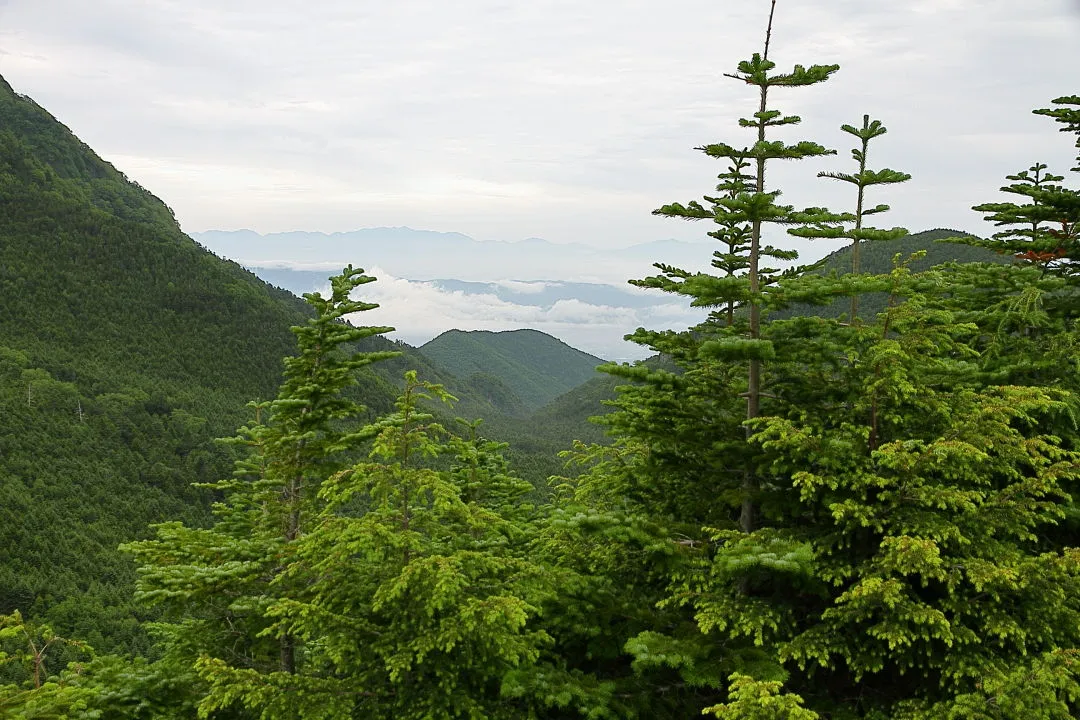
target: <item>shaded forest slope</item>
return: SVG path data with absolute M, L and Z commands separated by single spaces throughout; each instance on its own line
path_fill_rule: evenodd
M 85 638 L 101 650 L 142 643 L 130 612 L 132 567 L 116 550 L 118 543 L 146 535 L 148 523 L 179 518 L 196 525 L 206 519 L 208 499 L 190 483 L 217 479 L 231 472 L 229 452 L 213 442 L 247 419 L 247 401 L 273 398 L 281 377 L 282 357 L 295 351 L 291 327 L 308 317 L 307 306 L 294 296 L 271 287 L 237 265 L 214 256 L 182 233 L 167 206 L 100 158 L 47 112 L 0 80 L 0 420 L 0 613 L 16 609 L 51 620 L 59 632 Z M 389 408 L 395 392 L 383 379 L 368 373 L 359 391 L 375 412 Z
M 551 336 L 535 330 L 522 329 L 502 332 L 450 330 L 419 347 L 420 351 L 433 362 L 459 378 L 468 379 L 475 385 L 490 388 L 491 395 L 507 405 L 509 399 L 504 398 L 506 392 L 512 392 L 529 412 L 536 410 L 560 395 L 584 383 L 595 376 L 596 367 L 603 363 L 601 359 L 571 347 Z

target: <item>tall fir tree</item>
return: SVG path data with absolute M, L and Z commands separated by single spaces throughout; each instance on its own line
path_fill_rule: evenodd
M 725 332 L 701 344 L 697 354 L 725 361 L 741 360 L 746 363 L 745 418 L 750 421 L 761 414 L 764 363 L 775 355 L 771 343 L 761 336 L 762 314 L 768 292 L 780 276 L 779 270 L 762 265 L 766 259 L 786 261 L 797 259 L 797 253 L 763 244 L 763 231 L 770 226 L 801 227 L 804 233 L 831 233 L 830 225 L 844 218 L 816 207 L 802 210 L 778 202 L 780 191 L 766 188 L 766 171 L 772 161 L 814 158 L 836 153 L 815 142 L 806 140 L 790 143 L 769 138 L 772 129 L 798 124 L 801 119 L 772 108 L 769 103 L 771 89 L 806 87 L 824 82 L 839 69 L 839 65 L 797 65 L 789 72 L 775 72 L 776 63 L 768 58 L 776 3 L 771 4 L 763 51 L 739 63 L 735 72 L 724 75 L 757 89 L 758 109 L 747 118 L 739 118 L 739 125 L 754 132 L 755 143 L 741 147 L 717 142 L 698 148 L 708 156 L 727 160 L 731 166 L 719 188 L 727 191 L 725 195 L 705 198 L 709 208 L 698 202 L 668 204 L 654 213 L 675 218 L 711 220 L 720 227 L 713 233 L 729 246 L 729 252 L 714 256 L 725 275 L 694 274 L 663 264 L 656 264 L 663 274 L 632 283 L 642 287 L 656 288 L 690 297 L 692 306 L 710 307 L 746 306 L 746 323 L 732 323 Z M 751 472 L 743 472 L 740 524 L 744 532 L 751 532 L 756 525 L 756 482 Z M 665 353 L 672 344 L 666 335 L 640 330 L 629 339 Z M 745 275 L 735 273 L 745 264 Z M 745 252 L 744 261 L 738 261 L 739 252 Z M 612 367 L 613 374 L 625 372 Z M 742 171 L 749 166 L 749 176 Z
M 767 672 L 776 665 L 767 652 L 739 640 L 721 645 L 703 634 L 685 607 L 666 598 L 669 583 L 701 572 L 701 554 L 710 541 L 702 526 L 720 526 L 751 535 L 769 518 L 777 487 L 758 466 L 746 424 L 783 400 L 773 384 L 786 376 L 781 367 L 798 362 L 799 343 L 788 342 L 782 352 L 768 335 L 763 317 L 768 308 L 787 302 L 785 283 L 799 273 L 765 265 L 770 261 L 791 262 L 797 255 L 764 242 L 769 228 L 801 229 L 804 236 L 834 236 L 851 217 L 817 208 L 798 209 L 779 203 L 780 191 L 765 185 L 766 170 L 777 160 L 823 157 L 833 152 L 812 141 L 785 142 L 772 139 L 773 130 L 801 121 L 770 106 L 773 88 L 810 86 L 827 80 L 838 66 L 795 66 L 791 72 L 777 72 L 769 54 L 773 15 L 770 11 L 764 51 L 741 63 L 730 76 L 757 91 L 756 111 L 738 123 L 753 133 L 754 143 L 741 147 L 718 142 L 699 149 L 728 163 L 714 197 L 661 207 L 655 214 L 694 220 L 712 220 L 716 228 L 708 234 L 725 245 L 713 255 L 713 266 L 723 274 L 692 273 L 659 263 L 661 274 L 632 283 L 683 295 L 695 306 L 715 309 L 705 322 L 684 332 L 639 330 L 630 338 L 660 354 L 661 359 L 637 366 L 609 366 L 606 370 L 633 383 L 620 389 L 617 411 L 605 419 L 616 441 L 617 464 L 605 457 L 575 488 L 566 510 L 581 505 L 592 509 L 568 515 L 565 526 L 577 528 L 585 537 L 577 541 L 588 548 L 592 533 L 624 543 L 625 557 L 611 551 L 583 552 L 582 559 L 594 559 L 597 574 L 615 573 L 661 609 L 619 626 L 622 632 L 640 631 L 623 640 L 640 693 L 665 698 L 668 713 L 698 712 L 717 698 L 728 674 L 737 671 Z M 801 287 L 801 300 L 823 303 L 853 288 L 806 281 Z M 646 558 L 655 565 L 646 573 L 623 564 L 631 557 Z M 622 491 L 597 491 L 607 483 Z M 607 668 L 619 682 L 614 662 Z
M 375 280 L 350 266 L 332 279 L 329 298 L 316 293 L 305 295 L 316 314 L 306 325 L 294 327 L 299 353 L 285 359 L 284 379 L 276 401 L 254 404 L 255 421 L 231 441 L 249 453 L 237 462 L 233 477 L 206 486 L 224 498 L 213 508 L 217 521 L 212 528 L 194 528 L 172 521 L 154 527 L 155 537 L 123 546 L 139 563 L 136 599 L 163 607 L 172 622 L 161 626 L 166 661 L 180 672 L 190 672 L 200 658 L 220 657 L 259 671 L 296 674 L 308 652 L 292 633 L 275 633 L 268 610 L 277 598 L 291 593 L 284 580 L 299 543 L 322 506 L 317 494 L 323 481 L 343 466 L 347 452 L 362 438 L 355 426 L 365 409 L 343 393 L 356 382 L 355 371 L 373 362 L 396 356 L 397 352 L 355 352 L 349 344 L 393 329 L 386 327 L 354 327 L 344 317 L 378 307 L 349 297 L 356 288 Z
M 435 469 L 429 462 L 446 452 L 445 431 L 421 405 L 424 401 L 452 399 L 441 386 L 421 382 L 410 370 L 396 412 L 366 427 L 359 436 L 373 436 L 370 457 L 328 476 L 319 487 L 320 506 L 307 532 L 298 538 L 289 563 L 271 583 L 275 595 L 265 608 L 269 636 L 296 638 L 306 650 L 295 673 L 249 666 L 227 656 L 203 655 L 196 666 L 210 686 L 201 706 L 204 713 L 244 707 L 262 718 L 359 719 L 517 718 L 528 712 L 528 699 L 503 695 L 502 680 L 512 669 L 535 663 L 549 638 L 531 625 L 541 601 L 550 593 L 543 567 L 526 559 L 515 522 L 467 496 L 455 481 L 461 473 Z M 493 457 L 487 467 L 475 463 L 468 471 L 472 493 L 483 495 L 505 511 L 518 507 L 524 487 L 499 469 L 500 463 Z
M 728 672 L 730 699 L 710 707 L 718 717 L 770 717 L 770 709 L 800 718 L 955 716 L 992 686 L 1002 692 L 989 700 L 1017 707 L 1074 708 L 1077 602 L 1080 556 L 1042 541 L 1068 511 L 1068 489 L 1076 480 L 1078 457 L 1050 430 L 1070 415 L 1071 397 L 1055 388 L 993 384 L 980 361 L 985 337 L 975 312 L 949 310 L 948 301 L 965 290 L 947 270 L 913 275 L 902 257 L 890 275 L 831 279 L 790 273 L 763 275 L 751 241 L 746 279 L 693 274 L 660 265 L 663 274 L 638 284 L 688 295 L 697 306 L 724 307 L 731 298 L 746 308 L 728 329 L 717 316 L 685 333 L 640 331 L 635 335 L 675 365 L 612 369 L 638 386 L 625 389 L 610 424 L 621 446 L 641 458 L 611 482 L 628 490 L 639 514 L 683 531 L 696 520 L 711 528 L 708 537 L 668 535 L 676 557 L 662 560 L 670 585 L 657 616 L 682 608 L 695 620 L 696 637 L 674 623 L 641 632 L 626 645 L 641 673 L 675 670 L 683 685 L 722 689 Z M 851 325 L 813 316 L 762 322 L 760 310 L 870 290 L 889 292 L 888 308 L 876 321 Z M 780 212 L 770 200 L 768 211 L 802 237 L 843 237 L 845 221 L 862 231 L 866 208 L 843 217 L 816 210 Z M 665 206 L 660 213 L 687 218 L 728 218 L 760 192 L 698 204 Z M 852 133 L 864 142 L 855 152 L 861 168 L 849 178 L 863 192 L 877 175 L 865 167 L 867 146 L 882 128 L 867 120 Z M 1016 686 L 1020 666 L 1045 678 L 1037 687 Z M 741 497 L 738 520 L 722 510 L 722 497 Z M 760 108 L 758 129 L 778 117 Z M 715 155 L 731 155 L 729 145 L 713 145 Z M 899 181 L 904 174 L 882 171 L 881 179 Z M 747 399 L 747 413 L 735 413 L 738 398 Z
M 1064 176 L 1048 173 L 1046 163 L 1037 162 L 1026 170 L 1006 177 L 1011 183 L 1000 188 L 1002 192 L 1026 198 L 1027 202 L 996 202 L 977 205 L 973 209 L 986 214 L 985 219 L 1004 229 L 994 234 L 992 239 L 983 241 L 966 237 L 963 242 L 984 246 L 1036 265 L 1045 273 L 1054 273 L 1075 281 L 1080 275 L 1080 190 L 1070 188 L 1063 184 Z M 1052 100 L 1055 107 L 1036 109 L 1035 114 L 1049 117 L 1062 124 L 1061 131 L 1077 134 L 1076 146 L 1080 149 L 1080 96 L 1065 96 Z M 1080 173 L 1080 164 L 1071 170 Z

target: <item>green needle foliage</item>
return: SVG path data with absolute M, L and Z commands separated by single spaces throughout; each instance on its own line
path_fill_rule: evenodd
M 481 440 L 473 423 L 469 438 L 446 441 L 447 433 L 422 406 L 425 402 L 454 400 L 441 386 L 419 381 L 410 370 L 394 413 L 362 428 L 354 426 L 361 408 L 341 393 L 353 383 L 355 370 L 394 353 L 344 353 L 345 345 L 390 328 L 352 327 L 342 317 L 375 306 L 349 299 L 353 289 L 373 279 L 350 267 L 333 279 L 331 297 L 307 296 L 317 315 L 307 326 L 296 328 L 300 354 L 286 362 L 286 376 L 278 400 L 254 409 L 270 414 L 266 423 L 244 428 L 238 441 L 252 450 L 231 479 L 212 485 L 225 499 L 214 508 L 219 522 L 207 531 L 170 523 L 157 526 L 157 538 L 126 546 L 140 562 L 138 598 L 170 609 L 173 623 L 162 626 L 166 665 L 192 676 L 200 715 L 272 718 L 520 718 L 530 700 L 505 697 L 500 686 L 508 671 L 536 662 L 549 636 L 531 625 L 550 591 L 542 567 L 525 558 L 531 509 L 521 501 L 533 486 L 511 475 L 495 444 Z M 434 465 L 446 454 L 454 457 L 449 471 Z
M 441 472 L 424 463 L 444 452 L 444 429 L 419 407 L 422 400 L 452 400 L 440 386 L 422 383 L 410 372 L 396 412 L 367 429 L 376 432 L 370 458 L 329 477 L 319 492 L 323 506 L 313 527 L 298 543 L 295 558 L 278 584 L 296 589 L 269 605 L 268 614 L 276 619 L 273 633 L 303 639 L 308 648 L 304 671 L 295 677 L 276 672 L 266 677 L 220 660 L 204 661 L 201 669 L 213 685 L 206 707 L 223 707 L 235 702 L 260 710 L 264 717 L 449 718 L 518 718 L 524 708 L 500 695 L 500 682 L 508 670 L 536 661 L 548 637 L 529 626 L 546 591 L 541 568 L 525 559 L 515 536 L 521 531 L 496 511 L 466 498 L 453 473 Z M 487 469 L 474 462 L 467 472 L 477 494 L 487 478 L 506 489 L 506 476 L 485 477 Z M 518 483 L 519 496 L 532 489 Z
M 48 626 L 25 621 L 20 612 L 16 611 L 10 615 L 0 617 L 0 669 L 7 671 L 14 669 L 15 677 L 22 681 L 0 685 L 0 715 L 18 720 L 45 717 L 60 717 L 74 709 L 85 708 L 90 695 L 85 689 L 70 685 L 57 674 L 50 673 L 50 657 L 64 645 L 77 650 L 86 658 L 93 653 L 85 643 L 60 637 Z
M 1072 260 L 1062 240 L 1067 240 L 1068 228 L 1061 225 L 1060 209 L 1046 202 L 1054 196 L 1060 197 L 1065 191 L 1060 183 L 1065 177 L 1046 172 L 1047 164 L 1037 163 L 1028 169 L 1006 177 L 1011 183 L 1000 188 L 1002 192 L 1028 198 L 1028 203 L 999 202 L 976 205 L 972 209 L 986 214 L 985 219 L 1004 229 L 994 234 L 990 240 L 967 240 L 966 242 L 1012 255 L 1016 258 L 1036 265 L 1046 272 L 1051 272 L 1068 265 Z
M 844 229 L 835 228 L 832 234 L 820 230 L 806 235 L 810 237 L 842 237 L 851 239 L 851 274 L 860 273 L 860 242 L 867 241 L 895 240 L 907 234 L 907 230 L 903 228 L 882 229 L 864 226 L 864 220 L 867 216 L 887 212 L 890 208 L 885 204 L 879 204 L 868 208 L 865 203 L 865 191 L 870 186 L 903 183 L 912 177 L 908 174 L 890 169 L 874 170 L 867 169 L 867 159 L 870 141 L 885 134 L 887 130 L 879 120 L 870 121 L 870 115 L 864 115 L 862 126 L 858 128 L 847 124 L 841 126 L 841 130 L 860 139 L 860 147 L 852 149 L 852 157 L 858 164 L 858 171 L 854 173 L 821 172 L 817 176 L 841 181 L 855 186 L 858 192 L 852 227 Z M 850 321 L 855 322 L 858 317 L 859 295 L 854 293 L 851 298 Z M 794 230 L 791 234 L 800 235 L 800 231 Z
M 773 346 L 761 334 L 762 313 L 767 291 L 780 278 L 779 270 L 762 266 L 763 259 L 794 260 L 798 254 L 763 244 L 763 229 L 774 225 L 802 228 L 808 234 L 814 226 L 827 235 L 831 224 L 845 219 L 817 207 L 799 211 L 792 206 L 779 204 L 780 191 L 766 188 L 766 171 L 771 161 L 807 159 L 836 153 L 815 142 L 804 140 L 791 143 L 770 139 L 770 130 L 800 123 L 800 118 L 772 108 L 769 103 L 770 89 L 808 87 L 825 81 L 840 68 L 836 65 L 795 66 L 790 72 L 776 72 L 776 63 L 768 59 L 775 1 L 770 12 L 764 50 L 739 63 L 736 72 L 725 75 L 756 89 L 758 97 L 757 111 L 739 121 L 740 127 L 752 130 L 756 140 L 752 145 L 740 147 L 718 142 L 698 148 L 706 154 L 729 162 L 729 170 L 720 176 L 722 196 L 705 198 L 708 208 L 695 200 L 686 205 L 675 203 L 659 208 L 654 214 L 687 219 L 708 219 L 720 226 L 710 234 L 728 245 L 728 251 L 714 255 L 714 266 L 726 272 L 724 276 L 691 273 L 663 264 L 655 265 L 663 274 L 631 283 L 688 296 L 693 306 L 726 308 L 726 333 L 701 345 L 701 353 L 714 357 L 746 362 L 745 419 L 759 417 L 763 390 L 762 371 L 765 362 L 773 357 Z M 754 480 L 749 474 L 742 475 L 743 496 L 740 524 L 747 533 L 755 527 Z M 661 334 L 640 330 L 628 339 L 663 353 L 675 354 L 674 343 L 684 342 Z M 733 311 L 736 306 L 747 306 L 747 321 L 735 325 Z M 609 368 L 614 375 L 626 372 L 615 367 Z
M 1057 122 L 1064 126 L 1058 129 L 1062 132 L 1069 132 L 1077 134 L 1076 145 L 1078 152 L 1076 161 L 1080 162 L 1080 95 L 1058 97 L 1051 102 L 1058 107 L 1036 109 L 1032 113 L 1053 118 Z M 1071 169 L 1075 172 L 1080 172 L 1080 165 Z
M 1013 182 L 1001 188 L 1002 192 L 1028 199 L 1025 203 L 1002 202 L 977 205 L 973 209 L 986 214 L 986 220 L 1004 228 L 987 241 L 965 238 L 964 242 L 990 248 L 1036 265 L 1045 273 L 1054 273 L 1075 281 L 1080 272 L 1080 190 L 1071 189 L 1061 184 L 1065 177 L 1046 172 L 1048 165 L 1037 162 L 1028 169 L 1006 178 Z M 1078 134 L 1077 147 L 1080 147 L 1080 107 L 1080 96 L 1067 96 L 1052 100 L 1059 107 L 1038 109 L 1034 113 L 1052 118 L 1063 125 L 1059 130 Z M 1080 172 L 1078 165 L 1072 172 Z
M 818 276 L 759 272 L 754 227 L 776 221 L 802 237 L 850 237 L 855 241 L 900 237 L 905 231 L 867 228 L 862 219 L 888 206 L 865 207 L 865 188 L 907 180 L 905 173 L 867 170 L 868 144 L 885 129 L 865 116 L 862 127 L 843 128 L 860 139 L 858 173 L 825 175 L 858 187 L 856 213 L 844 215 L 781 208 L 758 192 L 736 190 L 698 204 L 665 206 L 660 214 L 718 221 L 717 239 L 748 240 L 746 266 L 713 278 L 659 266 L 664 274 L 635 283 L 689 296 L 694 304 L 724 310 L 686 333 L 638 331 L 633 338 L 666 355 L 666 362 L 609 370 L 635 384 L 620 389 L 619 409 L 607 419 L 623 464 L 600 460 L 573 497 L 598 515 L 577 525 L 583 536 L 612 533 L 601 523 L 640 530 L 621 539 L 624 549 L 668 544 L 669 553 L 644 552 L 655 584 L 637 583 L 646 598 L 657 598 L 657 578 L 666 578 L 653 621 L 624 645 L 640 678 L 661 687 L 680 686 L 683 711 L 707 707 L 720 717 L 956 717 L 986 692 L 988 677 L 1009 707 L 1075 708 L 1073 648 L 1080 647 L 1080 554 L 1060 544 L 1080 463 L 1068 427 L 1076 416 L 1072 383 L 1002 382 L 1020 371 L 990 357 L 999 350 L 1021 365 L 1034 359 L 1035 344 L 1017 356 L 1025 341 L 1064 348 L 1051 356 L 1059 360 L 1075 345 L 1059 320 L 1039 324 L 1040 296 L 1061 291 L 1048 284 L 1031 289 L 1031 271 L 988 264 L 957 275 L 946 269 L 912 273 L 913 258 L 896 258 L 893 273 L 880 276 Z M 754 312 L 870 291 L 886 293 L 889 303 L 877 319 L 851 324 L 813 316 L 771 320 Z M 732 159 L 724 182 L 745 184 L 740 163 L 797 156 L 810 146 L 796 143 L 788 153 L 762 139 L 743 156 L 726 144 L 709 145 L 711 155 Z M 740 124 L 760 130 L 789 119 L 763 110 Z M 608 556 L 592 567 L 619 579 L 629 574 Z M 1020 666 L 1046 679 L 1025 687 Z M 613 495 L 621 499 L 622 522 L 610 504 Z M 761 79 L 745 64 L 743 79 Z M 760 165 L 752 189 L 762 190 Z M 611 494 L 589 490 L 608 483 Z
M 741 674 L 733 674 L 730 679 L 730 702 L 707 708 L 703 712 L 710 713 L 723 720 L 819 720 L 820 716 L 816 713 L 802 707 L 803 702 L 800 697 L 781 693 L 782 683 L 775 681 L 758 681 L 749 676 Z
M 278 593 L 290 593 L 281 580 L 302 535 L 319 510 L 318 490 L 324 479 L 342 467 L 343 453 L 364 437 L 348 427 L 364 410 L 341 393 L 355 382 L 354 372 L 369 363 L 396 356 L 395 352 L 346 353 L 343 346 L 391 330 L 383 327 L 355 327 L 342 320 L 346 314 L 373 309 L 374 305 L 349 299 L 353 289 L 373 280 L 350 266 L 332 280 L 331 296 L 325 299 L 316 293 L 306 296 L 317 315 L 305 325 L 294 328 L 300 354 L 286 359 L 285 378 L 276 401 L 255 405 L 255 424 L 244 428 L 233 442 L 249 448 L 251 454 L 238 462 L 232 478 L 208 485 L 224 498 L 213 508 L 218 522 L 210 529 L 192 528 L 175 521 L 157 525 L 155 538 L 124 546 L 140 564 L 136 599 L 166 609 L 176 621 L 163 627 L 166 658 L 184 671 L 190 671 L 197 660 L 224 656 L 258 671 L 272 669 L 288 674 L 297 672 L 298 639 L 287 633 L 273 634 L 267 611 Z
M 1064 517 L 1069 503 L 1065 488 L 1076 481 L 1079 458 L 1040 428 L 1068 411 L 1064 396 L 1039 388 L 971 386 L 979 356 L 971 346 L 980 334 L 907 289 L 909 301 L 890 310 L 875 339 L 865 334 L 847 350 L 851 363 L 842 382 L 856 391 L 845 404 L 803 408 L 797 415 L 761 419 L 755 437 L 771 466 L 791 478 L 792 510 L 786 522 L 756 539 L 757 544 L 810 553 L 802 562 L 738 565 L 719 553 L 710 579 L 690 588 L 702 627 L 730 633 L 751 633 L 775 646 L 799 693 L 814 707 L 845 717 L 866 717 L 903 708 L 946 706 L 977 690 L 988 672 L 1007 671 L 1034 655 L 1077 646 L 1080 558 L 1073 550 L 1045 552 L 1039 538 Z M 750 574 L 751 597 L 729 589 Z M 729 544 L 755 541 L 716 534 Z
M 0 504 L 20 521 L 1 526 L 0 586 L 0 716 L 5 718 L 270 720 L 583 718 L 601 720 L 714 716 L 727 720 L 1055 720 L 1080 717 L 1080 360 L 1077 244 L 1080 194 L 1038 162 L 1002 189 L 1021 201 L 976 206 L 1000 231 L 983 244 L 1019 261 L 927 267 L 926 252 L 895 253 L 889 272 L 860 272 L 906 230 L 870 228 L 865 219 L 889 208 L 867 203 L 868 188 L 907 181 L 906 172 L 867 169 L 870 145 L 886 128 L 869 117 L 840 129 L 858 140 L 855 171 L 817 174 L 856 187 L 854 213 L 788 206 L 766 181 L 775 162 L 831 155 L 818 142 L 775 139 L 800 119 L 773 108 L 773 89 L 814 86 L 834 75 L 837 65 L 797 66 L 783 73 L 770 58 L 772 11 L 763 48 L 728 76 L 755 90 L 754 109 L 739 121 L 749 141 L 699 147 L 726 168 L 704 200 L 663 206 L 655 214 L 711 222 L 712 272 L 695 274 L 670 266 L 633 284 L 674 293 L 712 314 L 686 331 L 638 331 L 630 337 L 658 354 L 645 363 L 605 368 L 624 383 L 603 422 L 612 442 L 567 450 L 570 477 L 553 478 L 547 495 L 515 475 L 503 454 L 509 446 L 483 438 L 479 422 L 461 421 L 456 437 L 440 421 L 454 399 L 444 387 L 406 371 L 397 402 L 377 421 L 354 398 L 377 403 L 385 386 L 364 368 L 397 355 L 379 327 L 355 327 L 346 318 L 375 306 L 351 298 L 371 278 L 350 266 L 331 281 L 330 296 L 308 295 L 310 321 L 292 329 L 298 346 L 274 401 L 250 404 L 255 418 L 214 452 L 201 434 L 230 417 L 229 390 L 197 414 L 174 405 L 130 365 L 117 386 L 101 368 L 136 350 L 150 367 L 174 367 L 169 391 L 190 387 L 191 401 L 220 369 L 173 357 L 126 324 L 111 335 L 92 328 L 73 356 L 52 356 L 28 322 L 14 322 L 0 360 Z M 0 84 L 0 186 L 8 193 L 0 281 L 28 290 L 25 238 L 53 238 L 58 249 L 76 246 L 49 229 L 58 208 L 99 234 L 122 216 L 151 234 L 110 233 L 114 255 L 71 255 L 69 271 L 133 256 L 149 277 L 170 266 L 168 248 L 187 248 L 167 213 L 88 156 L 28 103 Z M 197 317 L 221 315 L 214 328 L 233 328 L 229 309 L 274 305 L 232 272 L 226 304 L 208 279 L 203 301 L 167 282 L 168 313 L 147 314 L 147 327 L 200 329 Z M 767 243 L 780 229 L 803 238 L 850 238 L 851 273 L 772 268 L 797 256 Z M 89 638 L 129 636 L 134 657 L 98 656 L 68 628 L 105 614 L 118 629 Z M 160 622 L 143 624 L 130 615 L 113 549 L 121 530 L 139 569 L 136 596 Z M 520 407 L 521 387 L 473 368 L 466 384 L 507 408 Z M 1080 136 L 1080 96 L 1068 96 L 1037 112 Z M 232 476 L 199 486 L 214 500 L 212 523 L 202 524 L 201 497 L 187 487 L 237 456 Z M 33 560 L 65 558 L 62 600 L 51 599 Z M 163 492 L 132 504 L 115 489 L 126 474 Z M 850 322 L 800 311 L 852 298 Z M 554 425 L 583 401 L 563 397 L 536 418 Z M 881 311 L 861 318 L 855 298 L 865 292 L 882 299 Z M 553 376 L 518 351 L 517 376 Z M 86 527 L 87 549 L 56 528 L 73 520 Z M 20 292 L 12 300 L 25 318 L 36 296 Z M 46 127 L 29 146 L 13 132 Z M 525 344 L 569 357 L 542 337 Z M 109 466 L 70 457 L 112 454 Z M 39 622 L 37 607 L 69 624 Z M 167 517 L 140 539 L 147 517 Z M 126 340 L 95 355 L 107 336 Z M 82 496 L 63 492 L 77 476 Z M 133 515 L 119 531 L 113 515 Z

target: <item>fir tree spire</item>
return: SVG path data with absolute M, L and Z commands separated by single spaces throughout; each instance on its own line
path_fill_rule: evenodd
M 890 208 L 885 204 L 878 204 L 872 207 L 865 207 L 865 190 L 871 186 L 905 182 L 911 178 L 909 174 L 887 168 L 875 171 L 867 169 L 867 160 L 870 141 L 885 134 L 888 129 L 878 120 L 871 120 L 870 115 L 864 115 L 861 128 L 847 124 L 841 125 L 841 130 L 859 139 L 861 145 L 852 150 L 852 157 L 859 166 L 856 173 L 820 172 L 817 176 L 844 182 L 855 186 L 857 190 L 856 205 L 852 227 L 846 229 L 839 226 L 820 228 L 792 229 L 792 234 L 807 237 L 842 237 L 851 239 L 852 274 L 860 273 L 860 241 L 896 240 L 908 233 L 904 228 L 881 229 L 863 226 L 866 216 L 887 212 Z M 855 293 L 851 296 L 850 321 L 855 322 L 858 316 L 859 295 Z
M 721 227 L 710 235 L 729 245 L 729 252 L 714 257 L 714 266 L 725 271 L 724 277 L 690 273 L 661 263 L 656 265 L 664 274 L 631 283 L 691 296 L 693 306 L 727 308 L 727 321 L 733 325 L 735 305 L 748 305 L 748 321 L 742 338 L 729 337 L 721 343 L 703 346 L 702 352 L 720 352 L 726 359 L 743 359 L 747 364 L 746 417 L 749 421 L 761 415 L 763 361 L 772 356 L 771 344 L 761 338 L 762 307 L 767 288 L 777 282 L 779 271 L 762 265 L 764 257 L 788 262 L 797 258 L 797 253 L 763 244 L 763 230 L 770 225 L 827 228 L 845 218 L 816 207 L 799 211 L 778 201 L 780 191 L 766 188 L 766 171 L 771 161 L 807 159 L 836 153 L 815 142 L 806 140 L 789 143 L 770 139 L 770 130 L 799 123 L 802 119 L 770 107 L 770 89 L 807 87 L 823 82 L 839 69 L 839 65 L 795 65 L 791 71 L 779 72 L 769 56 L 776 2 L 771 4 L 763 51 L 739 63 L 735 72 L 723 75 L 755 88 L 758 96 L 757 110 L 748 117 L 740 118 L 737 124 L 754 132 L 754 144 L 740 147 L 720 142 L 697 148 L 709 156 L 729 161 L 729 169 L 718 188 L 726 191 L 726 195 L 705 198 L 710 206 L 707 210 L 700 202 L 666 204 L 653 214 L 686 219 L 709 219 Z M 744 485 L 745 500 L 742 507 L 740 525 L 746 533 L 755 528 L 754 482 L 748 473 Z M 634 338 L 646 344 L 653 337 L 640 331 Z M 734 275 L 745 267 L 745 275 Z M 749 166 L 753 173 L 742 172 Z M 739 261 L 738 252 L 745 253 Z

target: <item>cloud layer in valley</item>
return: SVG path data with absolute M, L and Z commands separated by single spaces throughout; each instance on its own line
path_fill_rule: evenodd
M 690 310 L 683 304 L 664 300 L 636 307 L 590 303 L 574 297 L 559 299 L 547 305 L 529 304 L 527 297 L 510 298 L 482 288 L 456 288 L 437 281 L 411 281 L 396 277 L 379 268 L 372 268 L 379 281 L 363 287 L 362 298 L 379 303 L 381 308 L 364 313 L 354 320 L 366 324 L 387 324 L 400 329 L 391 336 L 417 346 L 448 329 L 467 327 L 474 330 L 508 330 L 526 327 L 542 331 L 559 338 L 570 345 L 605 359 L 625 361 L 644 357 L 648 354 L 637 346 L 622 340 L 625 334 L 640 326 L 654 328 L 683 327 L 701 320 L 704 313 Z
M 369 325 L 389 325 L 398 329 L 390 336 L 417 346 L 452 328 L 495 331 L 531 328 L 551 334 L 567 343 L 605 359 L 623 361 L 644 358 L 648 351 L 622 339 L 639 326 L 654 329 L 689 326 L 703 319 L 705 312 L 689 308 L 682 299 L 629 286 L 555 281 L 516 281 L 470 282 L 451 279 L 413 280 L 402 278 L 380 266 L 371 266 L 366 270 L 379 281 L 362 286 L 356 297 L 381 306 L 353 318 L 354 322 Z M 327 276 L 333 272 L 290 268 L 251 267 L 253 271 L 268 282 L 298 294 L 314 291 L 328 292 Z

